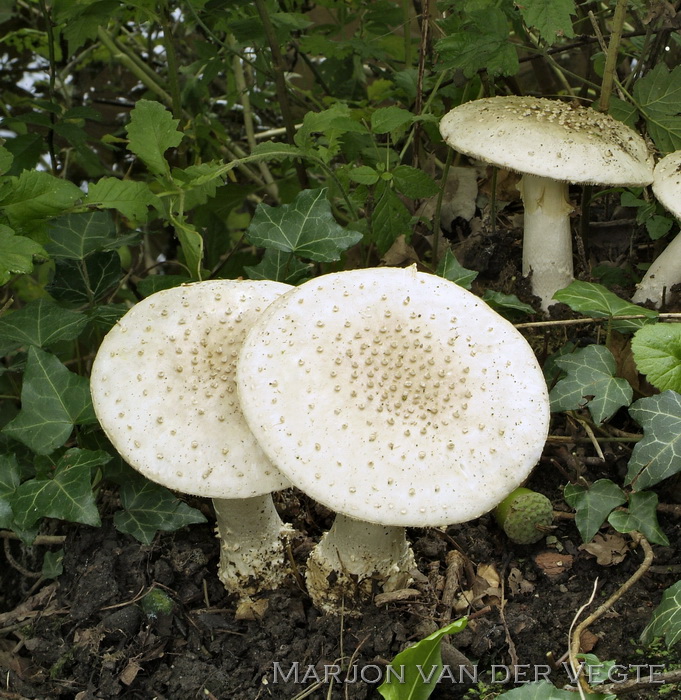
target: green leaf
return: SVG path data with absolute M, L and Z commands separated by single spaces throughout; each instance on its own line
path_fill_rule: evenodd
M 553 298 L 568 305 L 574 310 L 589 316 L 598 317 L 610 317 L 614 319 L 613 328 L 620 331 L 632 331 L 642 327 L 659 316 L 656 312 L 633 304 L 622 299 L 600 284 L 578 281 L 574 281 L 567 287 L 556 292 Z M 645 318 L 639 319 L 616 320 L 617 316 L 630 316 L 639 315 Z
M 33 256 L 48 257 L 47 253 L 42 246 L 30 239 L 19 235 L 15 235 L 11 228 L 0 224 L 0 285 L 7 283 L 13 274 L 27 274 L 33 271 Z
M 544 0 L 524 0 L 517 4 L 526 25 L 537 29 L 542 37 L 549 43 L 553 43 L 558 36 L 573 37 L 574 33 L 571 16 L 577 15 L 574 0 L 552 0 L 548 2 Z
M 473 281 L 475 280 L 479 273 L 465 268 L 460 264 L 454 254 L 448 249 L 445 253 L 444 257 L 439 262 L 436 272 L 437 275 L 442 277 L 463 287 L 470 290 Z
M 0 201 L 0 205 L 4 210 L 10 224 L 16 228 L 27 226 L 32 222 L 42 221 L 60 214 L 73 206 L 75 202 L 84 196 L 83 192 L 75 185 L 68 181 L 53 176 L 43 171 L 25 170 L 17 177 L 10 177 L 11 189 Z
M 147 183 L 138 181 L 122 180 L 112 177 L 104 177 L 90 185 L 85 203 L 86 205 L 105 209 L 115 209 L 128 219 L 134 222 L 140 222 L 146 219 L 149 207 L 160 206 L 160 199 L 151 192 Z
M 384 255 L 401 234 L 409 241 L 411 237 L 412 216 L 396 193 L 383 181 L 382 185 L 377 188 L 377 199 L 371 220 L 371 227 L 370 240 L 375 243 L 380 255 Z
M 184 136 L 177 129 L 179 122 L 158 102 L 147 100 L 138 100 L 131 114 L 131 120 L 126 129 L 129 140 L 128 149 L 143 160 L 151 172 L 157 175 L 170 175 L 170 170 L 164 154 L 170 148 L 178 147 Z
M 372 113 L 371 118 L 371 127 L 374 134 L 385 134 L 393 131 L 401 127 L 411 124 L 414 119 L 414 115 L 407 110 L 396 106 L 379 108 Z
M 43 517 L 55 518 L 95 526 L 101 524 L 91 484 L 91 469 L 107 463 L 112 456 L 103 451 L 94 451 L 71 449 L 64 453 L 55 465 L 53 474 L 48 478 L 36 478 L 28 480 L 19 486 L 11 500 L 17 523 L 22 527 L 29 527 Z
M 23 345 L 32 345 L 43 348 L 61 340 L 72 340 L 78 337 L 88 323 L 87 317 L 82 314 L 65 309 L 57 305 L 50 298 L 41 298 L 29 303 L 21 309 L 6 313 L 0 317 L 0 342 L 14 342 Z
M 349 168 L 348 177 L 354 182 L 368 186 L 376 184 L 379 179 L 379 173 L 374 168 L 364 165 L 362 166 Z
M 105 0 L 91 1 L 86 3 L 78 2 L 69 2 L 55 3 L 55 18 L 56 22 L 63 25 L 62 31 L 68 42 L 68 52 L 71 57 L 89 40 L 96 38 L 99 27 L 103 25 L 106 26 L 120 6 L 115 0 Z
M 55 356 L 31 346 L 28 353 L 28 357 L 21 394 L 21 409 L 18 415 L 3 428 L 2 432 L 22 442 L 38 454 L 48 454 L 68 440 L 75 424 L 86 424 L 96 422 L 91 402 L 88 379 L 70 372 Z
M 192 278 L 197 280 L 201 279 L 201 270 L 204 253 L 204 241 L 203 237 L 197 229 L 183 217 L 179 218 L 174 216 L 170 218 L 183 251 L 186 263 Z
M 59 302 L 76 306 L 91 305 L 101 300 L 118 282 L 121 276 L 121 265 L 119 255 L 114 252 L 96 252 L 91 254 L 84 260 L 57 259 L 53 280 L 47 287 L 47 291 Z
M 629 494 L 628 511 L 613 511 L 608 518 L 609 523 L 618 531 L 624 533 L 639 531 L 652 543 L 669 547 L 669 540 L 659 526 L 656 509 L 658 502 L 658 495 L 648 490 Z
M 17 461 L 16 456 L 12 454 L 2 454 L 0 457 L 0 528 L 5 529 L 11 529 L 13 524 L 14 517 L 10 501 L 20 484 L 20 470 Z
M 398 165 L 392 172 L 394 185 L 396 190 L 407 197 L 414 199 L 420 199 L 435 196 L 439 191 L 439 187 L 431 177 L 421 170 L 407 165 Z
M 51 241 L 46 246 L 46 250 L 53 256 L 71 260 L 82 260 L 93 252 L 103 249 L 115 239 L 116 230 L 110 214 L 106 212 L 86 212 L 69 214 L 51 221 L 48 228 Z
M 11 152 L 2 146 L 0 146 L 0 175 L 3 175 L 9 171 L 13 163 L 14 157 Z
M 188 211 L 199 205 L 205 204 L 210 198 L 214 197 L 218 187 L 224 184 L 224 163 L 211 162 L 189 166 L 184 169 L 174 169 L 172 173 L 174 182 L 182 188 L 183 211 Z
M 528 304 L 521 302 L 515 294 L 508 295 L 487 288 L 481 298 L 494 310 L 503 315 L 510 317 L 517 317 L 523 315 L 531 315 L 535 313 L 534 308 Z
M 600 423 L 610 418 L 620 407 L 630 405 L 633 395 L 633 389 L 625 379 L 615 377 L 616 363 L 612 354 L 605 346 L 591 345 L 554 360 L 560 368 L 567 372 L 567 376 L 559 381 L 550 392 L 551 410 L 555 412 L 581 408 L 587 405 L 595 422 Z
M 197 510 L 187 505 L 177 498 L 166 488 L 145 479 L 134 478 L 122 484 L 119 493 L 124 510 L 114 514 L 114 524 L 119 531 L 130 535 L 144 544 L 150 544 L 158 530 L 173 531 L 190 524 L 206 522 L 205 517 Z
M 47 551 L 44 553 L 41 571 L 43 577 L 47 579 L 57 579 L 63 572 L 64 549 L 60 549 L 53 552 Z
M 312 266 L 301 261 L 292 254 L 272 249 L 266 250 L 259 265 L 245 267 L 244 269 L 251 280 L 272 280 L 294 285 L 310 277 L 312 272 Z
M 617 507 L 626 502 L 626 494 L 610 480 L 602 479 L 593 483 L 588 489 L 582 485 L 572 484 L 567 484 L 564 489 L 564 496 L 567 503 L 576 510 L 575 524 L 584 542 L 589 542 L 598 531 L 610 513 Z
M 341 227 L 333 217 L 330 205 L 326 197 L 326 188 L 302 190 L 291 204 L 274 207 L 259 203 L 246 235 L 253 245 L 293 253 L 299 257 L 320 262 L 332 262 L 340 259 L 340 253 L 358 242 L 362 237 L 360 233 Z
M 645 119 L 648 132 L 658 149 L 663 153 L 668 153 L 681 148 L 681 66 L 676 66 L 671 72 L 663 62 L 660 62 L 642 78 L 636 81 L 634 88 L 634 100 Z
M 657 240 L 663 237 L 670 231 L 674 224 L 673 219 L 667 216 L 659 215 L 653 215 L 646 220 L 645 224 L 648 234 L 652 240 Z
M 657 638 L 664 637 L 666 645 L 670 649 L 681 640 L 681 581 L 678 581 L 667 589 L 663 594 L 660 604 L 653 612 L 652 618 L 641 634 L 641 643 L 650 644 Z
M 671 389 L 681 394 L 681 325 L 675 324 L 657 324 L 642 328 L 635 333 L 632 339 L 631 347 L 636 365 L 639 371 L 646 375 L 647 380 L 661 391 Z
M 627 482 L 638 491 L 646 489 L 681 471 L 681 394 L 668 390 L 660 394 L 638 400 L 628 409 L 631 416 L 643 427 L 644 438 L 635 445 L 628 465 Z
M 575 693 L 570 691 L 558 689 L 549 681 L 542 680 L 524 684 L 520 687 L 514 689 L 503 693 L 497 696 L 496 700 L 575 700 Z M 608 696 L 601 694 L 589 693 L 588 700 L 606 700 L 612 696 Z
M 440 647 L 442 638 L 446 635 L 459 633 L 467 626 L 467 618 L 461 618 L 437 631 L 396 655 L 390 665 L 396 672 L 388 675 L 386 679 L 378 689 L 379 694 L 386 700 L 427 700 L 435 689 L 443 670 Z M 398 671 L 403 671 L 403 679 L 397 680 Z

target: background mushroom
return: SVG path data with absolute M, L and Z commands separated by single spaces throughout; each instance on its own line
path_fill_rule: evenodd
M 449 281 L 411 269 L 379 268 L 329 274 L 305 283 L 274 302 L 258 319 L 244 342 L 238 363 L 237 384 L 244 417 L 269 458 L 304 492 L 340 514 L 333 527 L 311 554 L 307 574 L 308 589 L 315 603 L 325 611 L 337 610 L 343 597 L 349 599 L 378 583 L 388 590 L 405 584 L 414 561 L 405 539 L 404 526 L 438 526 L 471 520 L 490 510 L 524 481 L 541 454 L 548 430 L 549 406 L 545 381 L 530 346 L 516 330 L 478 298 Z
M 283 524 L 272 503 L 271 492 L 289 486 L 285 478 L 266 458 L 242 417 L 235 385 L 235 365 L 241 343 L 252 322 L 269 303 L 291 287 L 280 282 L 219 280 L 184 285 L 151 295 L 131 308 L 104 338 L 96 357 L 91 372 L 91 391 L 95 411 L 105 433 L 125 460 L 148 478 L 179 492 L 213 498 L 221 547 L 219 576 L 227 589 L 243 596 L 278 585 L 284 576 L 282 540 L 292 529 Z
M 575 107 L 565 102 L 531 97 L 501 96 L 472 101 L 455 108 L 441 119 L 440 130 L 445 141 L 452 147 L 469 156 L 502 168 L 524 174 L 519 186 L 524 203 L 523 276 L 531 275 L 532 292 L 541 298 L 542 308 L 547 309 L 555 292 L 573 282 L 572 242 L 569 217 L 573 209 L 568 199 L 568 183 L 620 186 L 647 185 L 652 181 L 652 162 L 645 141 L 630 128 L 610 116 L 585 107 Z
M 657 307 L 661 306 L 665 292 L 670 290 L 672 286 L 681 282 L 681 235 L 677 235 L 667 246 L 663 252 L 654 260 L 644 276 L 632 298 L 635 303 L 642 303 L 649 300 Z M 677 218 L 681 218 L 681 149 L 666 156 L 659 161 L 654 170 L 653 191 L 656 197 L 663 205 L 669 211 Z

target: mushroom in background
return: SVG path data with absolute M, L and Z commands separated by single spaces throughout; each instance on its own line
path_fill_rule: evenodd
M 244 416 L 267 456 L 297 487 L 338 514 L 334 525 L 310 555 L 306 580 L 313 602 L 325 612 L 339 612 L 344 601 L 350 606 L 377 586 L 388 592 L 406 585 L 415 562 L 405 537 L 405 527 L 441 526 L 471 520 L 489 511 L 525 480 L 539 458 L 548 432 L 549 406 L 546 384 L 532 349 L 514 327 L 475 296 L 445 279 L 417 272 L 414 268 L 376 268 L 329 274 L 307 282 L 274 301 L 256 321 L 243 344 L 238 363 L 237 386 Z
M 648 185 L 652 180 L 652 161 L 644 140 L 627 126 L 611 117 L 586 107 L 576 107 L 560 101 L 532 97 L 500 96 L 465 103 L 453 109 L 441 119 L 440 130 L 447 144 L 465 155 L 523 175 L 519 186 L 525 207 L 523 249 L 523 276 L 531 275 L 532 292 L 540 297 L 543 310 L 547 310 L 556 291 L 569 285 L 573 280 L 572 242 L 569 217 L 573 209 L 568 198 L 568 183 L 619 186 Z
M 632 298 L 635 303 L 652 302 L 657 309 L 661 306 L 665 292 L 670 290 L 673 285 L 681 283 L 681 234 L 678 234 L 667 246 L 663 252 L 654 260 L 644 276 Z M 655 167 L 652 189 L 656 197 L 668 211 L 674 215 L 677 219 L 681 218 L 681 149 L 662 158 Z
M 276 588 L 285 578 L 283 539 L 292 534 L 292 528 L 282 522 L 272 503 L 271 492 L 290 486 L 285 478 L 267 459 L 243 419 L 235 386 L 236 359 L 243 339 L 252 322 L 269 303 L 291 288 L 286 284 L 262 281 L 215 280 L 190 284 L 155 293 L 132 307 L 104 338 L 91 370 L 91 390 L 94 408 L 104 432 L 127 463 L 153 481 L 177 491 L 213 499 L 221 548 L 219 577 L 228 590 L 244 597 L 264 589 Z

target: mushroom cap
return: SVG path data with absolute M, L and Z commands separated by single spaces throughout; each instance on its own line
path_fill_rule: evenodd
M 681 218 L 681 149 L 669 154 L 660 160 L 655 167 L 653 183 L 652 189 L 657 199 L 662 203 L 665 208 L 677 218 Z
M 93 364 L 91 375 L 91 392 L 95 412 L 104 431 L 114 446 L 128 463 L 151 480 L 181 492 L 213 498 L 242 498 L 260 495 L 286 487 L 289 483 L 271 464 L 258 445 L 242 416 L 235 385 L 235 368 L 238 351 L 251 323 L 268 304 L 292 287 L 283 283 L 260 281 L 215 280 L 184 285 L 152 294 L 132 307 L 104 338 Z
M 628 185 L 646 185 L 652 183 L 652 158 L 642 137 L 617 119 L 587 107 L 576 106 L 560 101 L 533 97 L 501 96 L 467 102 L 451 110 L 440 122 L 440 131 L 448 145 L 466 155 L 512 171 L 574 183 L 621 186 Z
M 453 283 L 430 274 L 418 273 L 414 268 L 376 268 L 329 274 L 307 282 L 275 301 L 259 318 L 245 339 L 238 361 L 237 384 L 244 417 L 269 458 L 295 485 L 326 506 L 355 519 L 395 526 L 434 526 L 467 521 L 487 512 L 523 482 L 541 455 L 548 430 L 549 404 L 545 380 L 531 348 L 518 331 L 477 297 Z

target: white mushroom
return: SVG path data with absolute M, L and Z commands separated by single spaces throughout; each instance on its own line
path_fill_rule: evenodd
M 662 303 L 665 292 L 670 290 L 672 286 L 681 282 L 681 235 L 677 235 L 667 246 L 663 252 L 654 260 L 644 276 L 632 298 L 635 303 L 642 303 L 649 299 L 658 309 Z M 659 161 L 654 170 L 653 191 L 657 199 L 677 218 L 681 218 L 681 149 L 666 156 Z
M 123 458 L 146 477 L 171 489 L 213 499 L 221 545 L 220 578 L 228 590 L 244 596 L 279 585 L 285 575 L 283 541 L 291 532 L 291 527 L 283 524 L 272 503 L 271 492 L 290 486 L 282 474 L 268 461 L 248 428 L 240 409 L 235 383 L 235 369 L 239 348 L 251 323 L 268 304 L 291 287 L 280 282 L 217 280 L 185 285 L 155 293 L 132 307 L 104 338 L 91 369 L 91 390 L 94 408 L 102 428 Z
M 242 408 L 248 424 L 271 461 L 307 494 L 338 513 L 334 526 L 310 555 L 307 576 L 308 589 L 316 605 L 327 611 L 337 611 L 343 596 L 349 603 L 375 584 L 389 590 L 406 584 L 415 561 L 405 538 L 404 526 L 438 526 L 471 520 L 490 510 L 524 481 L 539 458 L 548 432 L 549 406 L 545 381 L 530 346 L 514 328 L 479 299 L 457 285 L 435 276 L 411 269 L 379 268 L 329 274 L 305 283 L 274 302 L 258 319 L 244 342 L 238 363 L 237 384 Z
M 522 275 L 531 275 L 533 293 L 541 298 L 544 311 L 552 302 L 553 294 L 573 282 L 572 242 L 569 217 L 572 209 L 568 199 L 568 183 L 620 186 L 649 184 L 652 180 L 652 161 L 644 140 L 627 126 L 609 116 L 585 107 L 576 107 L 560 101 L 528 97 L 505 96 L 482 99 L 466 103 L 452 110 L 441 120 L 440 131 L 447 144 L 464 154 L 502 168 L 523 174 L 520 188 L 525 208 Z

